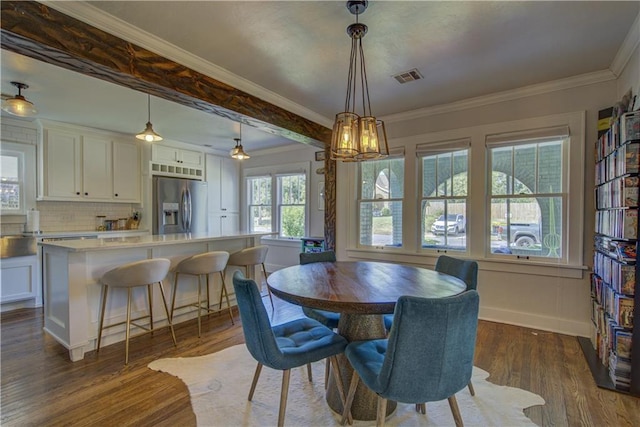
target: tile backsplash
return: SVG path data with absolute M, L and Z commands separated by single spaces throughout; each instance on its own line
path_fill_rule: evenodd
M 139 210 L 134 204 L 111 203 L 67 202 L 39 201 L 36 208 L 40 213 L 40 227 L 43 232 L 60 232 L 83 231 L 95 230 L 96 226 L 96 216 L 101 215 L 109 219 L 129 218 L 134 211 Z

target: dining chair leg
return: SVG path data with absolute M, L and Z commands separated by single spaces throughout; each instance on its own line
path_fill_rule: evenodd
M 107 285 L 103 285 L 103 291 L 101 309 L 101 313 L 100 318 L 98 335 L 96 352 L 99 352 L 101 344 L 101 339 L 103 328 L 104 322 L 104 318 L 106 306 L 107 295 L 108 291 L 108 287 Z
M 288 393 L 290 378 L 290 373 L 291 373 L 290 369 L 286 369 L 288 370 L 283 370 L 283 374 L 282 383 L 280 403 L 278 419 L 278 427 L 284 427 L 284 422 Z
M 231 321 L 232 325 L 234 325 L 233 313 L 229 298 L 228 293 L 225 282 L 224 275 L 221 271 L 220 273 L 221 277 L 221 283 L 222 291 L 220 299 L 220 310 L 222 307 L 222 294 L 223 292 L 226 299 L 226 300 Z
M 173 324 L 172 318 L 170 317 L 166 297 L 163 286 L 162 281 L 158 282 L 164 309 L 167 317 L 170 330 L 172 337 L 173 342 L 175 347 L 177 347 L 177 342 L 174 329 Z
M 307 363 L 306 368 L 307 366 L 307 370 L 308 378 L 309 382 L 313 382 L 312 372 L 312 368 L 311 363 Z
M 416 405 L 415 403 L 415 408 L 416 412 L 424 414 L 426 414 L 426 403 L 417 403 Z
M 471 381 L 469 381 L 468 386 L 469 391 L 472 396 L 475 396 L 475 391 Z
M 448 398 L 449 405 L 451 409 L 455 422 L 456 427 L 463 427 L 463 422 L 457 403 L 457 401 L 454 394 Z
M 354 397 L 359 381 L 359 376 L 356 370 L 354 370 L 353 373 L 347 397 L 343 406 L 343 411 L 342 418 L 340 422 L 341 425 L 344 425 L 348 418 L 350 413 Z
M 251 401 L 261 372 L 262 367 L 262 363 L 258 363 L 255 371 L 253 380 L 251 386 L 248 398 L 248 401 Z
M 344 409 L 346 401 L 346 397 L 343 383 L 340 374 L 338 361 L 337 356 L 334 355 L 327 359 L 327 363 L 326 366 L 328 367 L 330 362 L 332 366 L 332 370 L 334 374 L 334 378 L 340 399 Z M 353 424 L 353 418 L 351 413 L 350 408 L 347 414 L 347 421 L 350 425 Z M 327 382 L 328 378 L 324 381 Z
M 383 427 L 385 423 L 387 403 L 387 399 L 382 397 L 378 394 L 377 403 L 377 411 L 376 426 L 379 427 Z
M 125 365 L 128 365 L 129 351 L 130 326 L 131 314 L 131 297 L 132 289 L 128 288 L 127 306 L 126 325 L 126 331 L 125 354 Z
M 330 366 L 330 360 L 328 357 L 326 360 L 325 366 L 324 385 L 325 390 L 327 389 L 328 385 L 329 376 Z

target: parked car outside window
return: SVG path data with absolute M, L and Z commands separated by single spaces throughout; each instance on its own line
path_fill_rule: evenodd
M 464 216 L 460 214 L 450 214 L 446 215 L 442 215 L 435 221 L 431 227 L 432 234 L 444 234 L 446 229 L 446 234 L 453 234 L 464 233 L 466 230 L 466 226 Z

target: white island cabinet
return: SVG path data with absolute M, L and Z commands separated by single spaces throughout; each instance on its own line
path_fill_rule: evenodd
M 121 264 L 151 258 L 169 258 L 173 266 L 187 256 L 214 250 L 222 250 L 232 253 L 244 248 L 259 245 L 261 237 L 266 233 L 246 234 L 239 233 L 228 236 L 182 234 L 58 241 L 42 243 L 45 321 L 44 326 L 45 331 L 68 349 L 72 361 L 83 360 L 85 352 L 95 349 L 99 323 L 101 292 L 100 278 L 107 271 Z M 126 317 L 126 293 L 114 288 L 109 294 L 106 306 L 105 325 L 122 322 Z M 176 307 L 197 301 L 196 280 L 181 275 L 180 281 L 192 281 L 191 285 L 180 285 L 176 297 Z M 132 318 L 146 314 L 147 304 L 145 288 L 134 289 L 134 300 L 132 304 Z M 155 292 L 153 296 L 154 323 L 159 326 L 167 322 L 159 293 Z M 104 330 L 102 341 L 104 346 L 124 339 L 124 326 Z M 174 324 L 196 317 L 196 310 L 185 308 L 175 313 Z M 231 279 L 234 270 L 230 267 L 227 271 L 226 285 L 232 299 L 232 306 L 235 301 Z M 219 276 L 213 275 L 211 296 L 220 295 L 221 285 Z M 169 302 L 171 297 L 173 277 L 171 273 L 163 282 Z M 211 301 L 212 306 L 218 301 Z

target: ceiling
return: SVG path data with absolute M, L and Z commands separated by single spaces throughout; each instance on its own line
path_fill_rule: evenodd
M 370 28 L 363 41 L 373 114 L 379 117 L 396 117 L 399 113 L 420 110 L 524 87 L 612 69 L 618 54 L 640 13 L 640 2 L 581 1 L 557 2 L 373 1 L 359 19 Z M 330 128 L 334 115 L 344 108 L 350 40 L 344 29 L 355 20 L 342 1 L 127 1 L 57 2 L 48 2 L 49 6 Z M 147 120 L 146 95 L 2 50 L 2 94 L 16 94 L 9 81 L 18 80 L 31 85 L 23 94 L 37 105 L 39 117 L 132 134 L 142 130 Z M 155 130 L 166 138 L 228 151 L 239 131 L 239 123 L 152 97 L 151 118 Z M 242 142 L 248 152 L 293 143 L 288 140 L 244 126 Z M 392 76 L 416 68 L 425 78 L 401 85 Z

